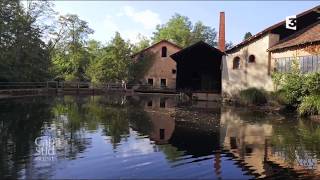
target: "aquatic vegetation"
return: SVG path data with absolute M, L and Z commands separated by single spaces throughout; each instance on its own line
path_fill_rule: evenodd
M 266 104 L 267 103 L 267 99 L 266 95 L 264 91 L 256 88 L 248 88 L 248 89 L 240 91 L 240 101 L 245 104 L 260 105 Z

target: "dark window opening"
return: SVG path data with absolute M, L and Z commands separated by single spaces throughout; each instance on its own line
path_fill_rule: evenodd
M 172 69 L 172 74 L 176 74 L 176 70 L 174 69 Z
M 255 56 L 254 55 L 250 55 L 248 61 L 250 63 L 255 63 Z
M 253 150 L 253 148 L 251 147 L 246 146 L 245 148 L 245 152 L 247 156 L 248 155 L 252 154 Z
M 149 78 L 148 81 L 148 85 L 154 86 L 153 85 L 153 79 Z
M 152 107 L 152 100 L 150 100 L 149 102 L 148 100 L 147 106 Z
M 162 50 L 161 57 L 167 57 L 167 47 L 163 46 L 165 47 L 162 47 Z
M 231 149 L 237 149 L 237 144 L 236 137 L 230 137 L 230 143 Z
M 233 60 L 233 69 L 240 69 L 240 58 L 239 57 L 235 57 Z
M 160 137 L 161 140 L 165 139 L 165 129 L 160 129 L 159 133 Z
M 166 106 L 166 100 L 163 98 L 161 98 L 160 101 L 160 108 L 165 108 Z
M 166 79 L 161 79 L 160 84 L 161 87 L 164 88 L 166 87 Z

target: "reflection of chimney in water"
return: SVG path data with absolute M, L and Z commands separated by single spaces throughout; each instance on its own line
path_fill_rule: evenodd
M 219 151 L 215 152 L 214 164 L 215 172 L 215 173 L 218 179 L 221 179 L 220 174 L 221 176 L 221 162 L 220 155 L 220 151 Z
M 219 29 L 219 35 L 218 39 L 219 37 L 218 47 L 220 51 L 224 52 L 225 50 L 225 14 L 224 12 L 220 12 L 220 16 Z

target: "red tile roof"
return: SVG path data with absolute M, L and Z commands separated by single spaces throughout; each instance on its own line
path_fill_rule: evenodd
M 247 39 L 236 45 L 230 49 L 226 50 L 227 53 L 231 52 L 236 49 L 244 46 L 252 42 L 257 39 L 258 39 L 268 33 L 269 33 L 275 29 L 281 26 L 284 26 L 286 22 L 284 20 L 280 22 L 269 27 L 258 33 Z M 316 11 L 318 12 L 320 8 L 320 5 L 317 6 L 313 8 L 303 12 L 297 15 L 297 18 L 301 17 L 305 15 L 314 11 Z
M 278 50 L 282 49 L 296 46 L 301 45 L 307 44 L 315 42 L 320 42 L 320 21 L 317 21 L 317 22 L 299 31 L 284 39 L 280 41 L 276 44 L 267 50 L 270 51 Z

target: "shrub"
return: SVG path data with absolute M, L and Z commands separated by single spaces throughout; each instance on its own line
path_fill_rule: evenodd
M 242 103 L 256 105 L 262 105 L 266 103 L 267 103 L 267 99 L 264 91 L 256 88 L 248 88 L 248 89 L 240 91 L 239 96 L 240 94 L 240 100 Z
M 311 96 L 306 96 L 302 101 L 298 109 L 299 115 L 303 116 L 312 115 L 319 115 L 320 113 L 320 95 L 309 95 Z
M 319 96 L 320 92 L 320 74 L 318 71 L 317 73 L 313 73 L 306 76 L 305 81 L 305 87 L 308 92 L 308 93 L 313 94 L 318 94 Z
M 276 101 L 277 102 L 282 105 L 287 105 L 289 104 L 286 96 L 287 93 L 284 90 L 280 89 L 280 90 L 273 92 L 270 94 L 272 100 Z

